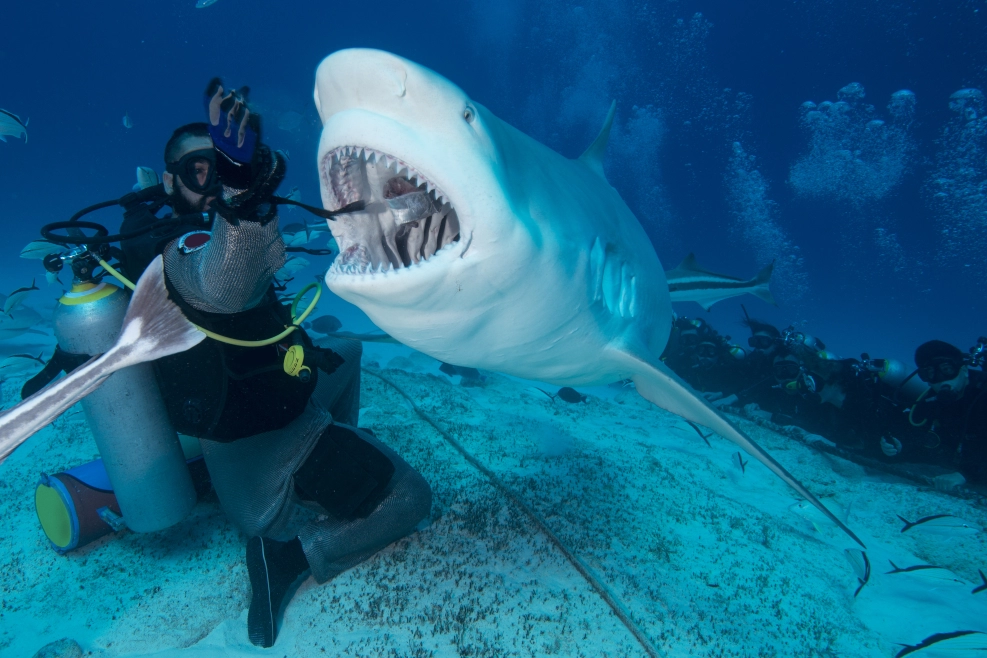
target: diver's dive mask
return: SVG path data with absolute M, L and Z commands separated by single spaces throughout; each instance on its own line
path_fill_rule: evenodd
M 917 373 L 920 379 L 928 384 L 935 384 L 948 381 L 957 377 L 960 373 L 963 363 L 961 360 L 949 357 L 939 357 L 934 359 L 918 368 Z
M 217 187 L 216 160 L 215 148 L 208 148 L 195 150 L 185 154 L 177 162 L 166 163 L 166 171 L 178 177 L 186 188 L 192 192 L 200 195 L 207 196 Z

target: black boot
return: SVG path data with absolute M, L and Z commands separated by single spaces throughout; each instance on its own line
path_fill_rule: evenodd
M 252 597 L 248 613 L 248 635 L 252 644 L 267 648 L 274 645 L 285 608 L 300 584 L 304 581 L 310 569 L 298 538 L 285 543 L 259 537 L 253 537 L 248 541 L 246 559 L 252 592 Z

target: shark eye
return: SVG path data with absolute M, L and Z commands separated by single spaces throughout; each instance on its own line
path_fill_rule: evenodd
M 467 122 L 472 123 L 475 117 L 475 110 L 471 107 L 467 106 L 464 111 L 463 116 Z

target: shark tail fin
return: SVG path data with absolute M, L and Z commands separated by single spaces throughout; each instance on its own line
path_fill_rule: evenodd
M 770 281 L 772 275 L 775 262 L 774 261 L 765 267 L 755 276 L 754 281 L 755 287 L 751 290 L 751 294 L 772 305 L 777 306 L 777 303 L 769 289 Z
M 603 126 L 597 137 L 578 159 L 592 170 L 605 179 L 605 175 L 603 165 L 605 158 L 607 146 L 616 109 L 616 100 L 613 100 Z
M 621 350 L 621 354 L 630 359 L 634 374 L 632 378 L 642 396 L 654 404 L 697 424 L 704 425 L 734 443 L 777 475 L 864 549 L 866 547 L 844 522 L 822 503 L 769 454 L 748 436 L 722 416 L 664 364 L 657 360 L 642 358 L 629 351 Z
M 146 269 L 137 284 L 126 314 L 120 336 L 112 351 L 127 349 L 126 361 L 130 364 L 150 361 L 187 350 L 201 342 L 207 336 L 187 319 L 179 307 L 169 299 L 165 279 L 162 257 L 158 255 Z

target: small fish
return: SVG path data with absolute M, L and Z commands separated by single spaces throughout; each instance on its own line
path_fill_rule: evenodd
M 844 551 L 845 556 L 853 568 L 860 583 L 854 594 L 855 599 L 861 590 L 869 581 L 871 570 L 871 566 L 865 551 L 853 548 L 849 548 Z
M 57 272 L 46 271 L 46 280 L 49 286 L 57 283 L 61 286 L 61 283 Z
M 342 326 L 341 320 L 331 315 L 323 315 L 311 321 L 311 327 L 313 331 L 323 334 L 328 334 L 338 331 Z
M 718 301 L 745 294 L 751 294 L 772 305 L 776 303 L 769 289 L 770 280 L 773 268 L 773 262 L 761 270 L 754 278 L 747 280 L 711 272 L 700 266 L 691 252 L 677 267 L 665 273 L 672 302 L 694 301 L 708 311 Z
M 35 281 L 33 278 L 31 287 L 25 287 L 17 289 L 10 293 L 4 302 L 3 307 L 3 313 L 9 316 L 11 311 L 22 303 L 26 296 L 35 290 L 41 290 L 35 285 Z
M 27 259 L 43 259 L 47 256 L 54 253 L 58 253 L 66 249 L 61 245 L 55 244 L 45 240 L 37 240 L 29 243 L 21 250 L 20 257 Z
M 984 574 L 983 570 L 977 570 L 982 580 L 982 584 L 975 587 L 971 592 L 971 594 L 976 594 L 983 591 L 987 591 L 987 575 Z
M 896 654 L 894 658 L 902 658 L 910 654 L 934 647 L 936 651 L 947 652 L 972 651 L 982 652 L 987 651 L 987 633 L 973 630 L 962 630 L 953 632 L 932 634 L 917 645 L 908 645 Z
M 749 461 L 744 461 L 742 455 L 739 451 L 733 454 L 733 461 L 736 466 L 745 474 L 745 467 Z
M 296 186 L 291 188 L 291 190 L 283 197 L 286 199 L 297 202 L 301 203 L 302 196 L 299 188 L 300 187 Z M 297 207 L 290 204 L 286 204 L 285 207 L 289 212 L 293 211 Z M 308 229 L 307 224 L 304 228 L 306 233 L 308 233 Z
M 439 367 L 440 371 L 450 376 L 461 376 L 463 380 L 474 381 L 481 381 L 483 378 L 479 371 L 475 368 L 457 366 L 443 362 Z
M 101 356 L 92 359 L 63 378 L 50 384 L 0 415 L 0 464 L 21 444 L 103 383 L 110 374 L 124 367 L 153 360 L 190 349 L 205 339 L 205 335 L 187 320 L 181 310 L 168 299 L 168 292 L 165 286 L 162 257 L 158 256 L 147 268 L 138 283 L 129 305 L 117 343 Z
M 823 530 L 827 528 L 831 528 L 835 525 L 833 519 L 823 513 L 810 503 L 804 500 L 800 500 L 789 507 L 789 510 L 809 522 L 818 533 L 823 534 Z M 824 506 L 835 518 L 845 524 L 847 522 L 851 505 L 844 509 L 832 499 L 826 499 L 821 501 Z
M 309 266 L 310 262 L 304 258 L 296 257 L 289 257 L 281 268 L 277 272 L 274 277 L 282 280 L 289 278 L 299 271 Z
M 122 119 L 122 123 L 126 130 L 133 128 L 133 123 L 129 116 L 129 113 L 125 113 Z
M 888 560 L 892 567 L 892 571 L 886 572 L 886 575 L 897 574 L 907 574 L 927 580 L 963 583 L 963 581 L 957 578 L 952 572 L 945 568 L 932 565 L 920 564 L 904 568 L 898 567 L 893 561 Z
M 6 142 L 6 136 L 19 137 L 23 135 L 25 144 L 27 143 L 28 135 L 26 129 L 29 121 L 23 121 L 16 115 L 6 110 L 0 109 L 0 141 Z
M 699 426 L 692 422 L 687 420 L 686 423 L 691 426 L 704 441 L 708 445 L 706 446 L 712 447 L 708 439 L 714 433 L 706 434 L 704 435 Z
M 200 9 L 210 6 L 216 3 L 219 0 L 198 0 L 196 3 L 195 8 Z
M 41 315 L 32 309 L 24 307 L 13 308 L 9 314 L 0 313 L 0 340 L 10 339 L 26 333 L 32 333 L 42 335 L 49 335 L 44 332 L 34 328 L 42 322 Z
M 138 166 L 136 169 L 136 178 L 137 182 L 134 187 L 134 191 L 138 191 L 152 187 L 160 183 L 160 181 L 157 174 L 154 169 L 142 166 Z
M 588 398 L 588 396 L 582 394 L 570 387 L 564 387 L 559 389 L 557 394 L 559 398 L 568 403 L 578 403 L 585 402 Z
M 939 534 L 952 536 L 974 534 L 981 532 L 980 528 L 955 516 L 947 514 L 940 514 L 921 518 L 915 522 L 911 522 L 899 515 L 895 515 L 906 525 L 899 531 L 903 533 L 913 528 L 933 534 Z
M 38 368 L 43 368 L 47 363 L 42 359 L 42 355 L 41 353 L 36 357 L 27 354 L 15 354 L 7 357 L 0 361 L 0 380 L 28 372 L 36 372 Z

